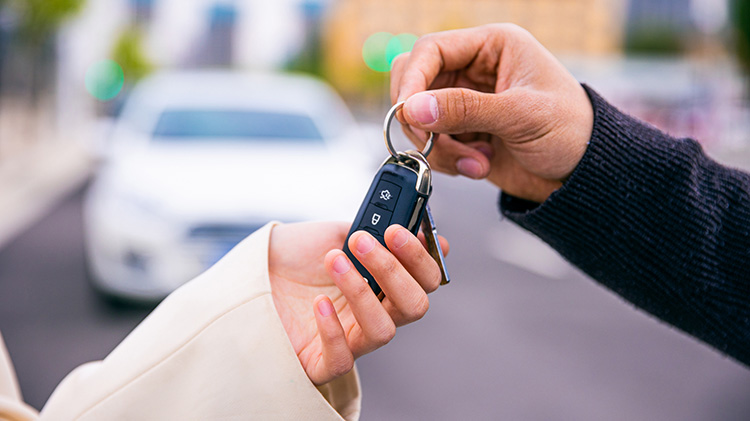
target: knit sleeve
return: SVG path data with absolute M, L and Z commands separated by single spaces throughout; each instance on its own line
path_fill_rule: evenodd
M 592 137 L 583 159 L 565 184 L 540 205 L 504 194 L 500 195 L 500 209 L 506 217 L 538 236 L 594 279 L 644 310 L 750 366 L 750 174 L 722 166 L 705 155 L 700 145 L 693 140 L 673 138 L 621 112 L 586 87 L 594 109 L 595 119 Z

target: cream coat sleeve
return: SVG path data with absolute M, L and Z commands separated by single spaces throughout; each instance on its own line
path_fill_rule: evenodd
M 271 294 L 268 270 L 268 246 L 272 225 L 269 224 L 242 242 L 212 268 L 171 294 L 118 346 L 103 361 L 85 364 L 68 375 L 54 392 L 42 411 L 40 418 L 46 420 L 182 420 L 306 419 L 323 420 L 358 419 L 360 410 L 360 394 L 359 381 L 355 370 L 319 389 L 310 382 L 298 360 L 275 309 Z
M 24 421 L 37 419 L 37 411 L 23 402 L 14 369 L 3 341 L 2 335 L 0 335 L 0 420 Z

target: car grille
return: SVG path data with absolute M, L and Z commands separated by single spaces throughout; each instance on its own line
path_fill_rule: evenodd
M 193 239 L 201 239 L 217 241 L 228 241 L 237 243 L 264 225 L 238 225 L 216 224 L 212 224 L 210 225 L 200 225 L 193 227 L 189 230 L 188 236 Z
M 200 249 L 201 259 L 205 266 L 209 266 L 217 261 L 236 245 L 246 237 L 262 227 L 264 224 L 243 225 L 225 224 L 205 224 L 192 227 L 188 232 L 188 241 Z

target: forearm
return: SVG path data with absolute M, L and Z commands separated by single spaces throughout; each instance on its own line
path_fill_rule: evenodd
M 505 195 L 501 196 L 501 209 L 507 217 L 542 238 L 570 261 L 601 283 L 648 312 L 697 337 L 746 364 L 750 364 L 750 175 L 721 166 L 707 157 L 695 140 L 672 138 L 620 112 L 589 90 L 595 113 L 594 131 L 586 155 L 563 187 L 539 206 Z
M 300 364 L 274 307 L 268 275 L 268 247 L 271 228 L 270 224 L 242 242 L 214 266 L 170 295 L 104 360 L 79 367 L 60 384 L 42 410 L 41 419 L 58 420 L 147 419 L 237 419 L 248 418 L 297 419 L 301 417 L 320 419 L 355 419 L 359 416 L 360 392 L 356 372 L 352 372 L 320 388 L 315 387 Z

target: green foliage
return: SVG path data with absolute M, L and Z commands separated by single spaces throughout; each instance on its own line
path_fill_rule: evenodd
M 323 68 L 322 48 L 319 42 L 308 42 L 308 46 L 300 52 L 301 53 L 285 66 L 285 70 L 293 72 L 298 72 L 310 74 L 322 78 L 324 77 L 322 68 Z
M 734 0 L 732 7 L 732 14 L 736 37 L 735 41 L 737 57 L 744 68 L 746 72 L 750 73 L 750 0 Z
M 678 55 L 683 53 L 685 49 L 682 40 L 682 33 L 661 23 L 644 23 L 634 30 L 628 35 L 625 45 L 625 50 L 627 54 L 648 55 Z
M 3 2 L 7 2 L 20 13 L 19 34 L 23 40 L 34 46 L 38 46 L 47 40 L 64 20 L 78 12 L 82 7 L 85 0 L 0 0 Z
M 112 59 L 120 65 L 123 71 L 125 78 L 125 84 L 132 85 L 153 70 L 153 64 L 146 56 L 143 49 L 143 39 L 141 31 L 136 27 L 132 27 L 124 30 L 116 42 L 112 52 Z

